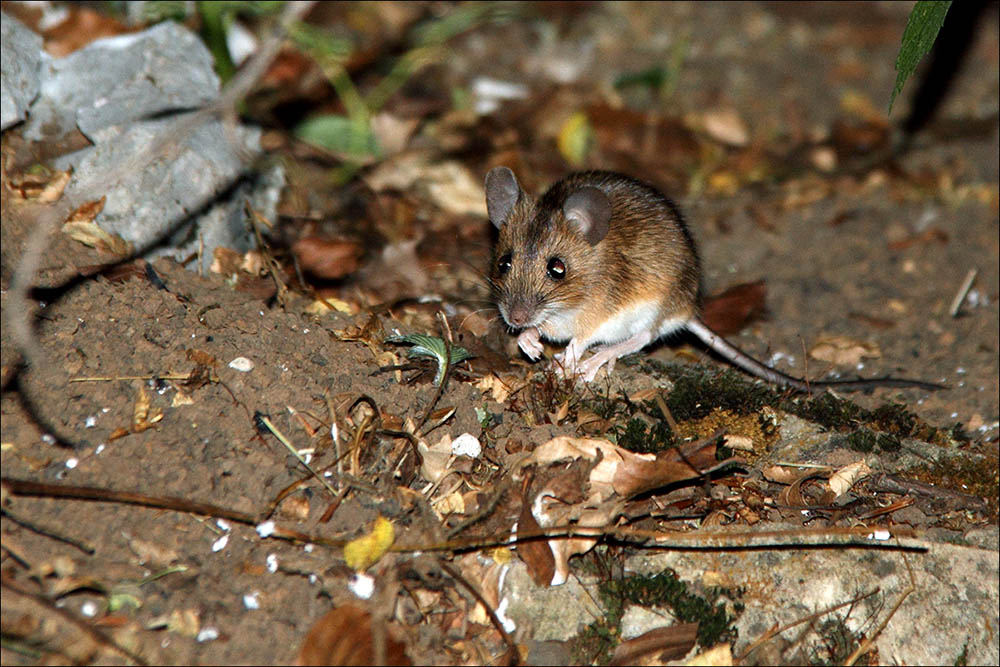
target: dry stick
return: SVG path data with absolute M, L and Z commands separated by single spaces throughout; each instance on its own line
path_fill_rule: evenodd
M 66 609 L 57 606 L 47 598 L 27 590 L 13 580 L 5 577 L 0 584 L 4 590 L 26 597 L 50 612 L 60 617 L 94 640 L 100 645 L 108 647 L 117 653 L 138 664 L 143 665 L 149 664 L 141 655 L 119 645 L 97 628 L 89 621 L 81 620 Z
M 915 577 L 909 562 L 904 551 L 902 555 L 904 563 L 909 574 L 910 584 L 902 593 L 900 597 L 886 617 L 872 635 L 864 640 L 847 659 L 844 664 L 848 666 L 853 665 L 856 660 L 870 649 L 875 640 L 884 630 L 905 599 L 916 590 Z
M 738 661 L 741 661 L 760 645 L 768 641 L 774 637 L 787 630 L 803 623 L 810 622 L 844 607 L 852 605 L 878 593 L 880 589 L 877 587 L 869 592 L 842 603 L 791 622 L 779 627 L 770 629 L 752 643 L 737 656 L 735 656 Z
M 805 528 L 752 532 L 696 531 L 685 533 L 665 533 L 661 531 L 632 529 L 619 527 L 583 527 L 575 525 L 562 525 L 530 531 L 522 531 L 514 538 L 508 536 L 449 540 L 445 542 L 407 545 L 394 544 L 389 550 L 397 552 L 432 551 L 458 551 L 511 545 L 531 539 L 552 539 L 595 538 L 610 536 L 655 548 L 717 549 L 759 549 L 781 547 L 853 547 L 924 552 L 926 547 L 895 544 L 867 539 L 861 543 L 855 540 L 889 528 L 857 526 L 852 527 Z M 82 500 L 115 502 L 222 518 L 255 527 L 262 521 L 258 516 L 213 505 L 169 496 L 159 497 L 92 487 L 50 484 L 4 477 L 0 481 L 14 496 L 59 497 Z M 273 536 L 279 538 L 340 548 L 350 540 L 336 539 L 276 527 Z M 894 527 L 890 533 L 898 538 L 915 538 L 918 531 L 903 527 Z
M 338 493 L 327 480 L 311 467 L 288 440 L 274 425 L 267 416 L 261 415 L 260 420 L 268 429 L 286 448 L 312 476 L 316 478 L 331 494 L 332 497 L 336 498 Z
M 9 306 L 5 309 L 6 323 L 15 347 L 22 356 L 22 364 L 36 369 L 47 365 L 32 331 L 34 309 L 29 298 L 42 255 L 56 226 L 83 203 L 93 198 L 95 194 L 109 191 L 125 177 L 143 171 L 158 158 L 167 161 L 174 159 L 181 146 L 201 125 L 212 117 L 232 114 L 237 103 L 246 96 L 267 69 L 280 50 L 288 25 L 298 20 L 311 8 L 312 2 L 289 2 L 285 7 L 275 26 L 275 31 L 262 43 L 260 48 L 222 91 L 217 99 L 209 105 L 163 130 L 158 140 L 146 151 L 138 152 L 100 176 L 84 181 L 86 187 L 74 197 L 68 196 L 59 202 L 40 211 L 23 250 L 22 258 L 11 280 Z M 58 433 L 53 433 L 63 444 L 72 444 L 74 440 Z
M 161 509 L 221 518 L 256 527 L 264 519 L 254 515 L 205 503 L 194 502 L 184 498 L 165 496 L 152 496 L 144 494 L 93 487 L 50 484 L 4 477 L 0 481 L 11 494 L 18 496 L 65 498 L 88 501 L 113 502 L 157 509 Z M 309 535 L 283 527 L 275 527 L 272 536 L 281 539 L 339 547 L 343 546 L 349 540 L 335 540 L 318 536 Z
M 951 304 L 949 312 L 952 318 L 957 317 L 962 304 L 972 285 L 978 273 L 978 268 L 971 268 L 968 272 Z
M 4 507 L 2 510 L 2 515 L 7 517 L 19 525 L 44 537 L 63 542 L 78 549 L 88 555 L 92 555 L 96 552 L 95 548 L 81 541 L 40 526 L 29 520 L 22 518 L 18 514 L 11 512 L 9 508 Z
M 511 664 L 517 664 L 520 655 L 512 639 L 505 629 L 494 611 L 482 595 L 471 583 L 467 581 L 455 567 L 442 559 L 439 559 L 440 565 L 452 578 L 466 589 L 475 598 L 477 602 L 483 606 L 489 616 L 491 622 L 500 635 L 508 649 L 508 653 L 511 657 Z

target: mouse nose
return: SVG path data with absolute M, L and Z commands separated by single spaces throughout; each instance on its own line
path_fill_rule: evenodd
M 530 323 L 533 316 L 533 309 L 526 304 L 522 303 L 511 304 L 511 306 L 508 311 L 508 323 L 515 327 L 525 327 Z

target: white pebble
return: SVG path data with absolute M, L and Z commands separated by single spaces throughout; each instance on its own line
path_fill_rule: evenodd
M 258 534 L 261 538 L 266 538 L 270 536 L 274 533 L 275 527 L 275 522 L 270 520 L 261 523 L 256 526 L 256 530 Z
M 196 638 L 197 642 L 204 642 L 218 639 L 219 635 L 219 631 L 213 627 L 206 627 L 200 630 Z
M 254 364 L 250 359 L 241 356 L 234 359 L 228 364 L 229 367 L 241 372 L 249 372 L 254 368 Z
M 452 442 L 452 454 L 456 456 L 467 456 L 471 458 L 478 458 L 482 451 L 481 445 L 477 438 L 469 433 L 463 433 Z
M 366 574 L 358 573 L 348 584 L 349 589 L 357 598 L 366 600 L 370 599 L 374 591 L 374 578 Z
M 266 557 L 266 567 L 269 573 L 274 573 L 278 570 L 278 560 L 276 554 L 272 553 Z
M 228 542 L 229 536 L 228 534 L 219 538 L 213 543 L 211 548 L 213 552 L 218 552 L 225 548 Z
M 246 609 L 251 610 L 255 610 L 259 609 L 260 605 L 259 600 L 260 591 L 254 591 L 249 594 L 245 594 L 243 597 L 243 603 Z
M 69 458 L 65 463 L 66 468 L 71 470 L 76 468 L 79 462 L 78 458 Z
M 80 610 L 81 614 L 87 617 L 92 618 L 96 615 L 98 610 L 96 604 L 91 601 L 87 601 L 82 604 Z

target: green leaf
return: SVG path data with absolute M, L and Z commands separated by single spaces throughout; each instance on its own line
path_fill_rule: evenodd
M 907 80 L 915 70 L 920 61 L 930 50 L 934 43 L 951 4 L 951 0 L 919 0 L 912 10 L 902 37 L 901 44 L 896 63 L 897 76 L 889 104 L 889 114 L 897 96 L 901 91 Z
M 435 385 L 439 384 L 443 378 L 445 368 L 446 350 L 446 345 L 443 339 L 423 334 L 411 334 L 404 336 L 392 336 L 385 338 L 388 343 L 405 344 L 413 346 L 408 350 L 408 357 L 413 358 L 419 357 L 432 358 L 437 361 L 438 367 L 434 381 Z M 470 358 L 471 354 L 464 348 L 452 345 L 449 365 L 453 365 Z
M 372 132 L 367 118 L 351 118 L 341 115 L 330 114 L 318 116 L 308 119 L 295 128 L 295 135 L 302 140 L 333 152 L 358 156 L 378 156 L 380 151 L 376 138 Z

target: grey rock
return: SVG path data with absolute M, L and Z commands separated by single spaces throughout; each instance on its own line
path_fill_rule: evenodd
M 97 40 L 64 58 L 51 60 L 42 66 L 42 83 L 39 98 L 31 108 L 30 117 L 24 129 L 24 137 L 33 140 L 59 137 L 77 128 L 90 139 L 96 141 L 96 133 L 102 129 L 152 117 L 157 114 L 197 108 L 214 99 L 219 92 L 219 80 L 213 70 L 211 54 L 197 36 L 182 26 L 165 21 L 143 32 Z
M 596 602 L 596 592 L 585 588 L 577 578 L 571 577 L 564 585 L 553 587 L 537 587 L 531 579 L 523 562 L 519 561 L 512 562 L 501 590 L 501 600 L 507 599 L 505 615 L 516 624 L 515 636 L 526 636 L 540 642 L 552 640 L 563 641 L 575 636 L 588 625 L 603 616 L 603 612 Z
M 742 588 L 745 607 L 735 622 L 739 638 L 733 648 L 736 655 L 774 626 L 783 625 L 856 598 L 863 593 L 878 589 L 875 595 L 821 617 L 807 633 L 805 624 L 790 629 L 770 642 L 779 655 L 785 646 L 796 646 L 797 655 L 780 655 L 783 663 L 807 658 L 810 650 L 822 655 L 824 638 L 815 631 L 826 620 L 837 615 L 851 631 L 870 636 L 910 587 L 909 570 L 913 570 L 915 587 L 892 616 L 874 642 L 883 664 L 954 664 L 964 652 L 969 664 L 998 664 L 999 589 L 1000 569 L 996 550 L 912 540 L 905 544 L 928 549 L 923 553 L 851 548 L 835 549 L 725 552 L 678 552 L 630 557 L 625 570 L 649 575 L 671 568 L 685 581 L 698 581 L 709 571 L 724 575 L 732 583 L 726 588 Z
M 0 41 L 4 47 L 0 51 L 0 130 L 5 130 L 9 127 L 25 119 L 28 107 L 38 94 L 40 85 L 39 71 L 44 55 L 42 48 L 42 38 L 15 19 L 0 11 Z
M 174 159 L 155 161 L 145 169 L 129 175 L 109 191 L 103 193 L 107 198 L 104 209 L 96 219 L 98 226 L 131 242 L 141 251 L 157 243 L 167 242 L 144 256 L 151 257 L 167 255 L 179 260 L 203 248 L 202 269 L 208 269 L 214 248 L 221 245 L 242 252 L 253 246 L 253 237 L 244 222 L 242 204 L 248 199 L 267 216 L 274 209 L 283 180 L 279 169 L 261 180 L 268 185 L 260 191 L 255 190 L 253 181 L 239 181 L 246 168 L 247 158 L 259 152 L 259 130 L 241 127 L 227 129 L 221 121 L 213 120 L 196 130 Z M 57 159 L 53 165 L 60 169 L 73 168 L 77 176 L 67 188 L 67 196 L 85 196 L 91 188 L 89 175 L 97 178 L 121 162 L 154 149 L 164 131 L 182 117 L 134 123 L 127 128 L 109 127 L 94 133 L 97 145 Z M 196 219 L 197 225 L 186 224 Z

